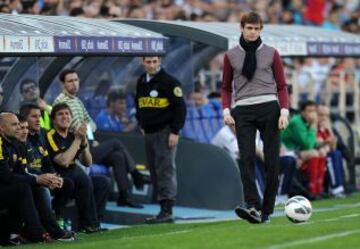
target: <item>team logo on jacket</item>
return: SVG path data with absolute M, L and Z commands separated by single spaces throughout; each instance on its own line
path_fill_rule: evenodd
M 45 153 L 44 148 L 41 146 L 39 146 L 39 151 L 41 154 L 42 155 L 46 154 Z
M 158 91 L 157 90 L 154 90 L 150 91 L 150 96 L 155 98 L 156 97 L 158 96 Z
M 176 97 L 182 97 L 183 95 L 182 89 L 181 88 L 177 86 L 177 87 L 174 88 L 173 92 Z

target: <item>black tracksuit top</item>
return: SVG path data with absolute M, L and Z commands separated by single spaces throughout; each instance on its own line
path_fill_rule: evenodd
M 186 108 L 180 83 L 173 77 L 161 69 L 158 73 L 151 78 L 149 82 L 146 82 L 146 74 L 141 75 L 137 83 L 136 94 L 136 117 L 141 128 L 147 133 L 154 133 L 168 126 L 170 127 L 171 133 L 178 134 L 180 129 L 184 126 L 186 115 Z

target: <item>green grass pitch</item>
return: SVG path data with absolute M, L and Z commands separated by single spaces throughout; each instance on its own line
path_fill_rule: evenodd
M 110 249 L 115 248 L 124 249 L 128 248 L 139 249 L 152 248 L 167 249 L 171 248 L 182 249 L 197 249 L 201 248 L 208 249 L 225 249 L 229 248 L 243 249 L 277 249 L 288 248 L 329 249 L 336 248 L 353 249 L 360 248 L 360 195 L 356 194 L 344 199 L 336 199 L 313 202 L 314 212 L 308 223 L 294 224 L 287 220 L 285 216 L 272 218 L 270 224 L 250 224 L 240 219 L 227 221 L 204 223 L 171 224 L 161 225 L 147 225 L 135 226 L 92 235 L 79 234 L 77 241 L 71 242 L 59 242 L 48 244 L 27 245 L 22 248 L 45 248 L 88 249 Z

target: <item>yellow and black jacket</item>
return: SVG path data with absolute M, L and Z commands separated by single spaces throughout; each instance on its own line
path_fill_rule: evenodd
M 27 166 L 26 152 L 18 142 L 14 139 L 10 140 L 0 136 L 0 184 L 15 184 L 20 182 L 24 182 L 33 185 L 37 185 L 35 176 L 28 173 Z
M 80 148 L 76 155 L 72 162 L 69 166 L 68 168 L 65 168 L 60 165 L 57 164 L 54 159 L 57 155 L 66 151 L 72 144 L 75 138 L 74 134 L 72 132 L 68 132 L 67 137 L 63 137 L 58 134 L 55 129 L 52 129 L 46 133 L 46 147 L 49 153 L 49 156 L 56 172 L 60 172 L 60 173 L 68 170 L 71 169 L 76 166 L 75 161 L 77 159 L 78 159 L 80 154 L 82 150 Z
M 146 80 L 146 74 L 143 74 L 139 79 L 137 83 L 136 96 L 136 116 L 140 126 L 147 133 L 154 133 L 168 126 L 170 127 L 172 133 L 177 134 L 184 125 L 186 114 L 186 106 L 183 97 L 183 93 L 179 82 L 175 78 L 168 74 L 162 69 L 158 73 L 151 78 L 148 83 Z
M 35 174 L 48 173 L 54 173 L 55 171 L 50 158 L 48 152 L 45 140 L 45 136 L 46 132 L 43 130 L 41 130 L 40 133 L 31 135 L 30 133 L 28 136 L 28 140 L 26 144 L 27 154 L 27 159 L 29 166 L 29 170 L 30 172 Z

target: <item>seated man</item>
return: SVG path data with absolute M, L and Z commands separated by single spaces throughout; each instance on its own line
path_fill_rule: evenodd
M 54 239 L 66 241 L 74 240 L 74 233 L 63 230 L 59 227 L 48 203 L 46 187 L 53 188 L 61 188 L 63 183 L 61 178 L 53 174 L 47 174 L 33 175 L 28 173 L 28 168 L 26 156 L 26 152 L 16 139 L 20 131 L 19 121 L 15 115 L 11 113 L 0 113 L 0 128 L 2 149 L 1 151 L 3 154 L 0 158 L 7 161 L 2 167 L 7 167 L 14 173 L 10 174 L 7 171 L 7 177 L 5 178 L 5 182 L 16 184 L 26 183 L 30 186 L 35 205 L 41 225 L 46 229 Z M 37 229 L 42 229 L 39 225 Z
M 38 84 L 33 80 L 29 79 L 25 79 L 20 83 L 20 87 L 19 87 L 22 98 L 23 101 L 21 105 L 30 103 L 35 104 L 40 108 L 41 112 L 40 121 L 40 125 L 43 129 L 48 130 L 51 128 L 50 118 L 51 106 L 46 103 L 40 96 L 40 90 Z
M 130 119 L 127 112 L 127 107 L 126 96 L 122 92 L 113 90 L 108 94 L 106 102 L 107 109 L 101 111 L 97 116 L 95 120 L 97 127 L 99 131 L 120 132 L 130 132 L 135 130 L 137 126 L 136 119 L 135 121 Z
M 73 181 L 75 186 L 73 196 L 75 197 L 76 205 L 78 210 L 79 226 L 78 230 L 83 230 L 87 233 L 97 232 L 101 231 L 100 224 L 98 219 L 92 181 L 82 168 L 74 160 L 79 160 L 83 165 L 88 166 L 92 164 L 92 158 L 86 136 L 86 123 L 81 123 L 74 132 L 69 130 L 72 118 L 72 114 L 69 107 L 64 102 L 53 107 L 51 114 L 51 120 L 54 127 L 47 134 L 46 139 L 46 143 L 49 154 L 56 171 L 64 178 L 69 178 Z
M 142 187 L 145 183 L 149 183 L 149 180 L 136 169 L 134 160 L 119 139 L 113 138 L 100 143 L 94 141 L 90 144 L 90 148 L 94 163 L 104 165 L 107 167 L 112 167 L 115 179 L 119 192 L 117 203 L 118 206 L 127 206 L 137 208 L 143 208 L 143 206 L 132 201 L 129 196 L 128 177 L 128 172 L 131 175 L 135 186 L 138 188 Z M 86 122 L 87 125 L 92 127 L 87 131 L 92 134 L 96 129 L 96 125 L 91 118 L 84 105 L 80 99 L 76 95 L 79 89 L 79 78 L 75 70 L 69 69 L 65 69 L 60 75 L 60 80 L 63 85 L 63 92 L 58 95 L 53 104 L 63 103 L 67 104 L 73 114 L 71 125 L 71 129 L 76 129 L 82 122 Z
M 328 145 L 329 151 L 327 155 L 327 160 L 326 164 L 327 172 L 327 177 L 329 184 L 329 190 L 331 195 L 336 196 L 343 196 L 345 190 L 344 185 L 344 173 L 342 159 L 342 155 L 341 151 L 337 149 L 338 140 L 336 136 L 333 131 L 330 118 L 330 110 L 326 105 L 320 104 L 317 109 L 318 119 L 319 120 L 318 129 L 317 133 L 318 141 Z
M 38 175 L 45 173 L 56 173 L 56 172 L 49 157 L 45 142 L 45 131 L 41 129 L 40 124 L 41 110 L 37 105 L 29 103 L 21 106 L 20 110 L 19 119 L 21 128 L 17 138 L 27 151 L 28 171 L 33 174 Z M 72 180 L 68 178 L 62 178 L 63 183 L 61 188 L 50 189 L 54 196 L 52 203 L 52 207 L 54 210 L 57 218 L 62 218 L 62 210 L 71 198 L 74 190 L 74 184 Z
M 312 197 L 320 197 L 324 190 L 325 163 L 326 161 L 327 147 L 321 143 L 317 143 L 316 131 L 318 123 L 317 119 L 316 106 L 315 102 L 311 101 L 305 101 L 300 108 L 301 114 L 292 117 L 287 128 L 281 134 L 282 143 L 287 151 L 295 152 L 301 161 L 301 165 L 300 169 L 306 173 L 308 182 L 308 188 Z

